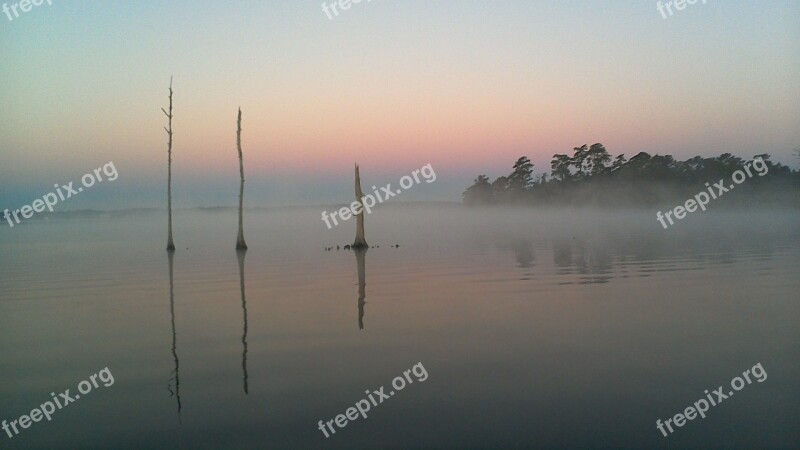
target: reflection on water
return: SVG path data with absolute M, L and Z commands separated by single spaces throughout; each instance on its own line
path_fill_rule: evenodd
M 553 258 L 555 266 L 559 268 L 559 273 L 563 275 L 580 274 L 576 281 L 563 281 L 558 284 L 585 284 L 606 283 L 613 278 L 612 258 L 608 251 L 598 243 L 588 243 L 578 239 L 566 240 L 561 239 L 553 243 Z
M 363 330 L 364 328 L 363 322 L 365 301 L 365 288 L 366 284 L 365 279 L 365 259 L 368 248 L 355 248 L 354 251 L 357 263 L 358 283 L 358 323 L 359 329 Z
M 176 397 L 178 418 L 180 423 L 181 407 L 180 388 L 179 365 L 179 360 L 177 352 L 177 336 L 175 322 L 174 297 L 174 278 L 173 274 L 174 256 L 174 250 L 168 250 L 169 295 L 170 309 L 170 316 L 172 331 L 172 345 L 171 349 L 174 361 L 174 369 L 172 373 L 173 377 L 169 380 L 168 389 L 170 393 L 170 397 Z M 176 384 L 173 392 L 171 386 L 172 380 Z
M 529 239 L 519 239 L 512 244 L 512 248 L 514 252 L 516 260 L 518 263 L 518 267 L 523 268 L 529 268 L 533 267 L 533 263 L 535 260 L 535 256 L 532 244 Z
M 665 232 L 649 213 L 638 215 L 397 207 L 385 206 L 370 217 L 370 328 L 365 333 L 366 249 L 356 251 L 358 329 L 352 326 L 353 259 L 346 251 L 323 252 L 318 249 L 351 239 L 351 229 L 321 230 L 317 208 L 248 214 L 250 250 L 233 254 L 226 233 L 236 225 L 237 214 L 177 211 L 175 231 L 187 245 L 168 255 L 169 314 L 164 306 L 163 239 L 163 215 L 133 215 L 76 221 L 41 221 L 0 235 L 0 250 L 14 259 L 1 259 L 0 338 L 0 414 L 9 419 L 27 413 L 55 390 L 63 390 L 107 365 L 118 379 L 111 389 L 95 392 L 55 418 L 2 443 L 10 449 L 96 448 L 135 449 L 243 449 L 260 447 L 370 449 L 391 446 L 398 448 L 783 448 L 793 445 L 797 420 L 798 344 L 800 236 L 798 215 L 698 215 Z M 682 410 L 704 392 L 760 362 L 771 377 L 714 409 L 714 420 L 694 421 L 665 440 L 654 423 Z M 369 420 L 353 422 L 326 441 L 316 427 L 317 420 L 334 418 L 371 388 L 390 381 L 402 368 L 422 360 L 432 377 L 371 411 Z M 241 311 L 231 300 L 239 291 Z
M 551 280 L 558 285 L 604 284 L 618 278 L 648 277 L 657 272 L 684 272 L 700 270 L 709 266 L 728 265 L 744 260 L 768 260 L 774 252 L 785 246 L 780 240 L 772 240 L 763 235 L 750 236 L 746 241 L 738 236 L 707 236 L 700 238 L 694 235 L 678 241 L 668 235 L 635 236 L 631 239 L 610 233 L 600 236 L 566 237 L 555 235 L 548 238 L 538 238 L 534 243 L 531 239 L 517 236 L 511 240 L 506 236 L 494 236 L 496 248 L 512 253 L 519 269 L 524 269 L 521 280 L 530 280 L 550 273 L 550 268 L 542 267 L 533 271 L 537 250 L 543 253 L 552 252 L 553 267 L 560 278 Z
M 246 249 L 237 250 L 237 257 L 240 279 L 240 287 L 243 317 L 243 332 L 241 341 L 243 346 L 242 357 L 243 385 L 244 394 L 248 394 L 247 354 L 247 333 L 248 329 L 247 316 L 247 307 L 245 293 L 245 279 L 244 270 Z

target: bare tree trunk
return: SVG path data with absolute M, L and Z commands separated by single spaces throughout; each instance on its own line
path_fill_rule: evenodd
M 243 192 L 244 184 L 243 161 L 241 142 L 241 126 L 242 114 L 241 109 L 239 107 L 237 123 L 237 145 L 240 167 L 240 182 L 239 205 L 239 219 L 238 234 L 236 248 L 238 250 L 246 250 L 247 246 L 244 239 L 243 232 Z
M 169 92 L 169 113 L 162 108 L 162 110 L 168 118 L 168 128 L 164 127 L 168 135 L 168 215 L 168 239 L 167 250 L 174 251 L 175 247 L 173 242 L 172 225 L 172 209 L 171 186 L 171 170 L 172 156 L 173 134 L 172 128 L 173 108 L 173 101 L 172 78 L 171 76 Z
M 367 248 L 368 245 L 365 239 L 364 217 L 365 213 L 363 209 L 363 203 L 362 203 L 364 195 L 361 188 L 359 168 L 358 163 L 355 166 L 355 191 L 356 201 L 361 204 L 361 210 L 357 217 L 357 230 L 355 240 L 352 246 L 354 248 Z

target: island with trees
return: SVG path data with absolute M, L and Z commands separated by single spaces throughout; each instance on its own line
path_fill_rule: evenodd
M 463 203 L 468 206 L 511 205 L 598 206 L 638 206 L 674 203 L 707 189 L 706 182 L 711 185 L 724 179 L 725 187 L 732 184 L 732 176 L 747 165 L 751 175 L 725 195 L 727 206 L 763 206 L 800 207 L 800 171 L 772 161 L 769 154 L 754 155 L 752 159 L 743 159 L 726 152 L 716 157 L 695 156 L 682 162 L 669 155 L 651 155 L 643 151 L 628 159 L 623 154 L 613 157 L 601 143 L 574 148 L 572 156 L 556 153 L 551 160 L 550 172 L 535 176 L 533 163 L 524 155 L 513 164 L 511 173 L 491 181 L 487 175 L 479 175 L 463 194 Z M 752 170 L 754 162 L 759 170 Z

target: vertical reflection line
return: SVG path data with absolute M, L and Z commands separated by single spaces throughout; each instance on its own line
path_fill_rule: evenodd
M 245 394 L 248 394 L 247 354 L 247 334 L 248 330 L 247 317 L 247 310 L 245 292 L 244 262 L 246 250 L 237 250 L 237 257 L 240 275 L 240 286 L 243 315 L 243 331 L 242 340 L 243 348 L 242 359 L 243 381 L 243 387 Z
M 174 360 L 175 369 L 174 370 L 175 390 L 174 394 L 177 400 L 179 423 L 181 419 L 181 403 L 179 389 L 179 360 L 176 348 L 177 338 L 175 321 L 174 302 L 174 279 L 173 272 L 174 250 L 169 250 L 168 253 L 169 277 L 169 289 L 172 336 L 172 348 L 171 348 Z M 170 389 L 170 398 L 173 394 Z
M 358 321 L 359 329 L 363 330 L 364 328 L 363 322 L 365 299 L 365 256 L 367 249 L 365 248 L 354 248 L 354 252 L 356 256 L 359 288 L 358 289 L 358 314 L 359 312 Z

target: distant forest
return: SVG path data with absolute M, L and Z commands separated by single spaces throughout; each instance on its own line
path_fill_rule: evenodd
M 681 162 L 669 155 L 652 155 L 642 152 L 627 160 L 624 155 L 612 157 L 601 143 L 574 148 L 574 155 L 556 154 L 551 161 L 551 172 L 535 177 L 533 173 L 534 165 L 527 157 L 521 157 L 513 165 L 511 173 L 491 181 L 486 175 L 479 175 L 463 194 L 463 203 L 469 206 L 492 205 L 541 205 L 568 206 L 572 205 L 629 206 L 677 203 L 707 188 L 706 183 L 713 184 L 722 179 L 725 186 L 733 185 L 732 176 L 738 170 L 744 171 L 744 166 L 749 163 L 751 175 L 725 195 L 724 201 L 715 202 L 730 205 L 794 206 L 800 208 L 800 171 L 793 171 L 787 166 L 772 162 L 768 154 L 755 155 L 750 161 L 726 153 L 708 158 L 697 156 Z

